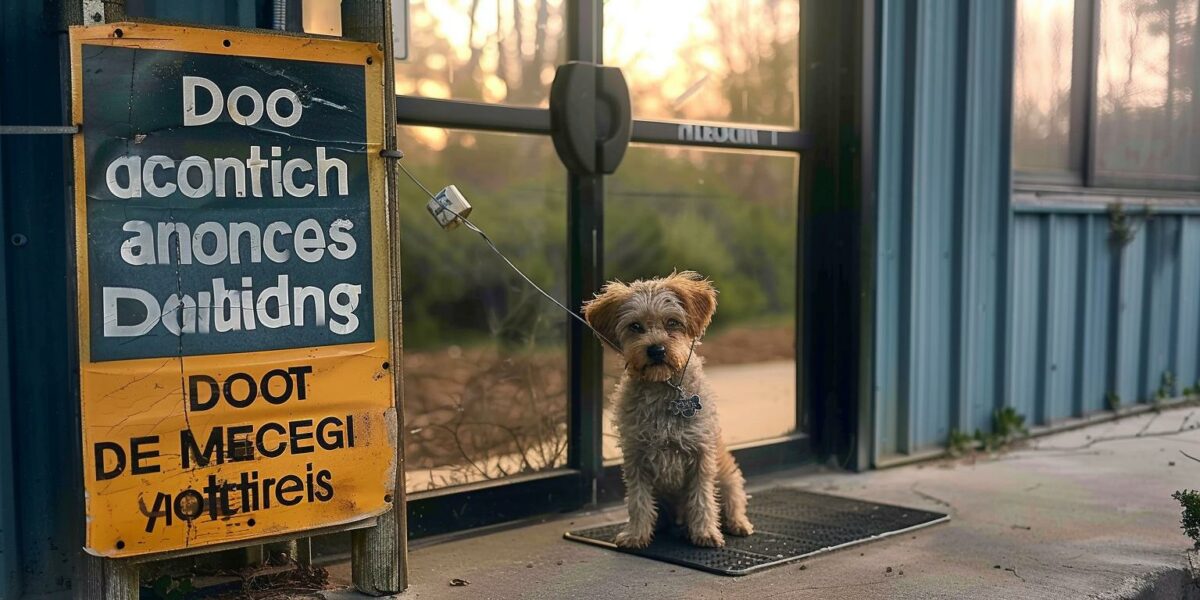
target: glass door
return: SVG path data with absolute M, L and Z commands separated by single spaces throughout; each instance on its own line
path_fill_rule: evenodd
M 396 62 L 398 133 L 406 167 L 434 191 L 454 183 L 475 206 L 471 217 L 528 276 L 575 310 L 607 280 L 661 276 L 676 268 L 696 270 L 712 278 L 722 293 L 716 319 L 701 348 L 718 400 L 726 437 L 748 473 L 803 461 L 809 456 L 797 375 L 799 262 L 799 160 L 810 139 L 800 128 L 800 0 L 714 0 L 667 3 L 650 0 L 522 0 L 488 3 L 471 0 L 409 0 L 408 58 Z M 467 230 L 441 231 L 426 214 L 421 191 L 401 182 L 401 265 L 404 290 L 405 461 L 411 536 L 417 537 L 589 505 L 622 496 L 617 453 L 604 399 L 620 374 L 620 358 L 602 349 L 590 332 L 542 298 Z M 632 106 L 632 143 L 614 174 L 604 175 L 567 167 L 556 152 L 549 94 L 558 66 L 573 61 L 617 66 L 624 73 Z M 568 118 L 595 119 L 598 138 L 611 133 L 610 100 L 596 95 L 597 113 L 568 112 Z

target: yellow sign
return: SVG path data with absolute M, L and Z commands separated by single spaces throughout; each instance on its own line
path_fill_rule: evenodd
M 76 242 L 81 407 L 86 501 L 86 551 L 113 558 L 150 554 L 363 523 L 390 509 L 396 482 L 397 433 L 390 338 L 389 249 L 384 200 L 383 117 L 383 54 L 374 44 L 148 24 L 112 24 L 71 30 L 73 118 L 82 128 L 75 138 Z

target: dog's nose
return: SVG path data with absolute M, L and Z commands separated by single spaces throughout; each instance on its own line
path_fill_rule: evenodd
M 646 351 L 649 358 L 656 363 L 660 363 L 664 361 L 666 356 L 666 348 L 661 345 L 653 345 L 648 347 Z

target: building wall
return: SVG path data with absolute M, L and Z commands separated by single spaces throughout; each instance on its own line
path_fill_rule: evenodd
M 878 124 L 875 364 L 875 460 L 942 446 L 951 428 L 970 431 L 988 425 L 994 407 L 1005 402 L 1005 346 L 1009 232 L 1008 83 L 1011 78 L 1011 0 L 882 0 L 879 8 L 880 34 Z
M 1159 209 L 1147 220 L 1139 210 L 1132 213 L 1134 235 L 1127 244 L 1114 243 L 1108 210 L 1099 206 L 1018 207 L 1014 221 L 1012 340 L 1011 367 L 1012 405 L 1044 424 L 1107 410 L 1109 393 L 1122 404 L 1154 402 L 1161 388 L 1166 395 L 1174 396 L 1195 385 L 1200 374 L 1198 354 L 1200 311 L 1200 216 Z
M 1012 191 L 1010 153 L 1013 0 L 880 0 L 877 199 L 874 456 L 876 464 L 944 449 L 949 431 L 989 430 L 995 408 L 1011 405 L 1034 425 L 1050 425 L 1107 410 L 1110 391 L 1125 405 L 1153 401 L 1166 373 L 1175 379 L 1171 396 L 1197 383 L 1200 367 L 1200 211 L 1162 206 L 1147 220 L 1140 209 L 1129 212 L 1135 235 L 1128 244 L 1113 243 L 1110 209 L 1095 196 L 1060 194 L 1053 198 Z
M 69 177 L 67 157 L 69 137 L 56 135 L 0 135 L 0 209 L 4 226 L 0 242 L 6 246 L 0 271 L 7 331 L 0 357 L 6 359 L 8 371 L 0 386 L 1 419 L 10 423 L 11 435 L 0 436 L 0 521 L 0 567 L 16 576 L 0 579 L 0 598 L 54 594 L 70 587 L 77 563 L 69 558 L 82 544 L 78 522 L 61 516 L 82 514 L 80 448 L 69 319 L 73 311 L 68 223 L 69 197 L 64 183 Z M 0 52 L 6 59 L 0 72 L 0 112 L 4 125 L 61 125 L 70 121 L 63 108 L 57 19 L 52 3 L 23 0 L 0 2 Z M 12 486 L 4 484 L 5 476 L 11 478 Z

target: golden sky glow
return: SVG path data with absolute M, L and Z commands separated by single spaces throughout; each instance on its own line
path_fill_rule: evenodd
M 798 0 L 608 0 L 604 5 L 604 63 L 621 67 L 629 82 L 637 116 L 645 118 L 674 118 L 721 121 L 740 120 L 762 124 L 791 126 L 798 122 L 798 43 L 800 12 Z M 519 0 L 499 3 L 470 0 L 411 0 L 409 60 L 397 63 L 397 94 L 501 103 L 546 106 L 555 67 L 565 61 L 564 0 Z M 787 72 L 786 81 L 773 81 L 763 73 Z M 774 64 L 775 72 L 761 68 L 764 63 Z M 786 54 L 782 70 L 776 56 Z

